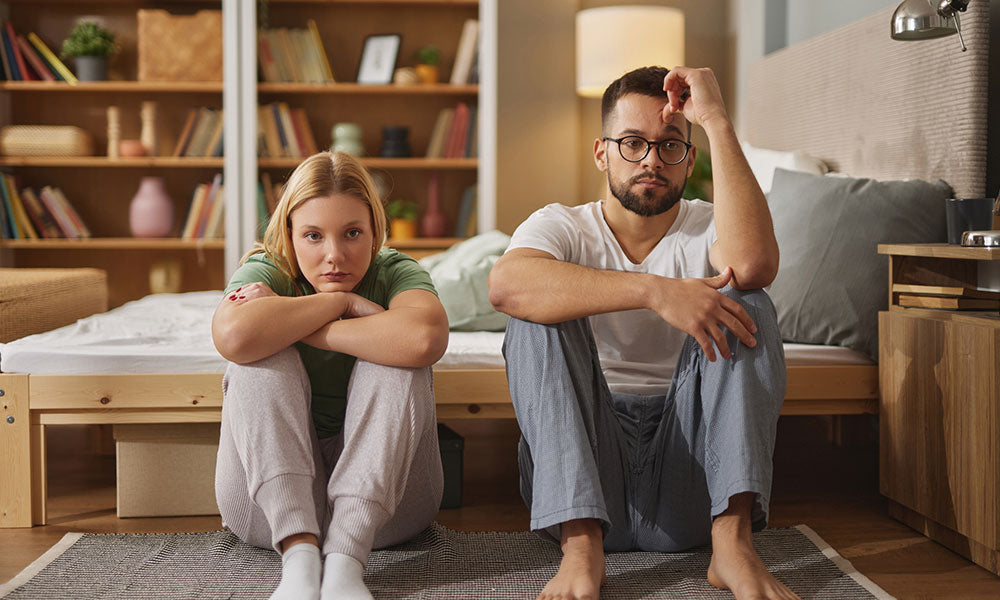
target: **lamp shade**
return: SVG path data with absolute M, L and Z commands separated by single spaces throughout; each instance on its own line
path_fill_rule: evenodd
M 607 86 L 626 72 L 642 67 L 657 65 L 671 67 L 684 64 L 684 14 L 680 9 L 650 6 L 613 6 L 582 10 L 576 16 L 577 93 L 585 97 L 601 97 Z
M 893 39 L 905 41 L 929 39 L 952 35 L 957 31 L 952 18 L 945 17 L 939 11 L 936 3 L 929 0 L 904 0 L 894 11 L 891 23 L 891 35 Z

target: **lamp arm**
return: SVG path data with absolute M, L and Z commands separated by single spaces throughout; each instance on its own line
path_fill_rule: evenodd
M 956 30 L 959 36 L 961 49 L 964 53 L 967 50 L 961 30 L 959 12 L 966 12 L 970 0 L 941 0 L 938 4 L 938 13 L 945 18 L 954 18 Z

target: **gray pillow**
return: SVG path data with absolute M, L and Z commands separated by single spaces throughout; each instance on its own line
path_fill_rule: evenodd
M 450 330 L 469 330 L 504 331 L 509 316 L 494 310 L 488 299 L 488 276 L 493 266 L 509 245 L 511 238 L 501 232 L 493 230 L 462 241 L 442 253 L 423 258 L 419 262 L 429 273 L 448 316 Z
M 899 181 L 881 181 L 835 176 L 819 176 L 779 169 L 775 172 L 773 186 L 767 197 L 780 253 L 779 273 L 768 291 L 776 307 L 780 330 L 785 341 L 843 346 L 857 350 L 878 361 L 877 313 L 888 308 L 888 257 L 876 253 L 877 244 L 939 242 L 946 241 L 944 201 L 952 195 L 951 187 L 942 180 L 932 183 L 917 180 Z

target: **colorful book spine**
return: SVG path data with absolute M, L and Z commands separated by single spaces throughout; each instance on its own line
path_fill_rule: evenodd
M 54 192 L 60 204 L 69 217 L 71 219 L 79 237 L 87 238 L 91 237 L 91 233 L 78 213 L 63 193 L 60 188 L 55 187 Z
M 222 174 L 220 173 L 215 175 L 212 183 L 208 191 L 206 199 L 198 216 L 198 218 L 193 236 L 195 238 L 202 238 L 206 237 L 208 222 L 212 212 L 214 205 L 218 198 L 218 194 L 222 181 Z
M 41 55 L 55 70 L 63 79 L 69 83 L 74 84 L 78 83 L 78 79 L 73 74 L 55 55 L 34 32 L 28 33 L 28 39 Z
M 193 239 L 196 224 L 207 194 L 208 185 L 204 184 L 198 184 L 195 189 L 192 198 L 181 236 L 184 239 Z
M 280 108 L 277 102 L 270 105 L 273 120 L 276 127 L 283 156 L 294 156 L 289 152 L 290 148 L 288 140 L 288 133 L 284 130 L 280 113 Z
M 55 219 L 62 232 L 62 237 L 71 238 L 79 237 L 73 223 L 62 209 L 58 200 L 50 186 L 44 186 L 39 193 L 40 198 L 45 206 Z
M 9 198 L 8 189 L 6 183 L 6 179 L 11 176 L 0 173 L 0 196 L 2 196 L 2 201 L 4 205 L 7 219 L 6 223 L 9 235 L 9 239 L 21 239 L 21 235 L 18 226 L 18 221 L 11 199 Z
M 22 239 L 38 239 L 39 236 L 21 200 L 16 186 L 12 177 L 6 177 L 6 185 L 16 217 L 18 220 L 18 226 Z
M 24 205 L 36 226 L 36 229 L 42 237 L 49 238 L 57 238 L 62 237 L 62 232 L 54 218 L 45 207 L 39 198 L 31 188 L 24 188 L 21 192 L 21 197 Z
M 182 157 L 190 140 L 193 129 L 199 113 L 199 109 L 195 108 L 190 110 L 187 116 L 183 127 L 175 145 L 172 157 Z
M 11 45 L 13 55 L 22 80 L 26 81 L 37 80 L 37 78 L 28 70 L 23 57 L 17 43 L 17 35 L 11 22 L 7 22 L 5 27 L 9 44 Z
M 301 108 L 296 108 L 291 111 L 292 119 L 296 126 L 296 130 L 300 133 L 300 137 L 306 156 L 311 156 L 319 151 L 312 133 L 306 112 Z
M 5 27 L 2 27 L 2 32 L 0 32 L 0 37 L 3 43 L 4 62 L 5 68 L 9 69 L 10 75 L 9 80 L 14 81 L 22 81 L 23 79 L 18 69 L 13 52 L 13 48 Z
M 55 81 L 55 77 L 49 70 L 45 63 L 41 59 L 27 40 L 22 35 L 17 35 L 17 42 L 23 56 L 31 68 L 40 79 L 46 81 Z
M 329 61 L 328 57 L 323 46 L 315 20 L 309 19 L 307 22 L 308 29 L 312 37 L 314 46 L 319 58 L 326 81 L 331 83 L 335 81 Z
M 9 210 L 2 194 L 0 194 L 0 235 L 5 239 L 16 239 L 16 238 L 11 227 Z M 1 173 L 0 177 L 4 177 Z

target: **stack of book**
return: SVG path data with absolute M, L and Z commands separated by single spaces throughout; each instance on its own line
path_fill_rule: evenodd
M 224 110 L 207 107 L 199 107 L 193 109 L 189 112 L 172 154 L 173 157 L 223 157 L 223 140 Z
M 258 156 L 268 158 L 303 158 L 314 154 L 318 151 L 305 110 L 300 108 L 291 109 L 285 102 L 277 102 L 258 107 Z
M 26 37 L 16 32 L 11 23 L 7 22 L 0 29 L 0 79 L 8 81 L 63 81 L 77 84 L 77 79 L 73 74 L 35 33 L 29 33 Z
M 957 286 L 941 286 L 894 284 L 892 288 L 893 293 L 898 293 L 897 302 L 899 306 L 915 308 L 924 308 L 948 310 L 985 310 L 996 311 L 1000 310 L 1000 292 L 974 289 Z
M 37 194 L 30 186 L 19 190 L 12 175 L 0 173 L 0 235 L 6 239 L 73 238 L 89 238 L 91 233 L 60 189 L 56 187 L 45 186 Z
M 218 173 L 211 183 L 205 183 L 197 185 L 192 197 L 192 201 L 181 232 L 181 239 L 203 239 L 207 238 L 220 239 L 224 238 L 224 187 L 222 183 L 222 174 Z
M 479 83 L 478 69 L 479 23 L 474 19 L 467 19 L 464 24 L 456 52 L 456 56 L 450 79 L 450 84 L 457 85 Z
M 456 108 L 450 108 L 442 109 L 435 122 L 431 135 L 426 154 L 426 158 L 465 158 L 478 156 L 477 117 L 477 108 L 460 102 Z
M 323 47 L 315 21 L 310 18 L 307 29 L 291 29 L 287 28 L 263 29 L 258 32 L 258 63 L 261 80 L 270 83 L 325 83 L 334 81 L 328 58 Z

